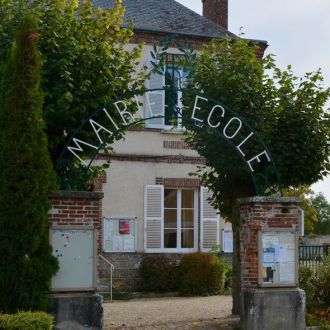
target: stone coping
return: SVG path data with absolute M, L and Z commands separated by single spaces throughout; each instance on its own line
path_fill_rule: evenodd
M 259 203 L 271 203 L 275 204 L 279 203 L 284 204 L 297 204 L 301 202 L 303 200 L 299 197 L 292 197 L 272 196 L 252 196 L 254 197 L 240 198 L 235 201 L 240 205 L 244 204 Z
M 96 199 L 98 200 L 103 199 L 105 193 L 101 192 L 79 191 L 59 191 L 49 195 L 50 198 L 54 198 L 79 199 Z

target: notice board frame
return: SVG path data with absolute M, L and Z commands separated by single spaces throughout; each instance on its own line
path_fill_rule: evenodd
M 49 228 L 49 242 L 53 249 L 52 232 L 52 231 L 57 230 L 89 230 L 93 232 L 93 287 L 84 287 L 74 288 L 70 287 L 66 288 L 52 288 L 52 287 L 49 289 L 51 293 L 60 292 L 96 292 L 97 288 L 97 257 L 98 259 L 97 249 L 98 231 L 95 226 L 76 226 L 70 225 L 72 226 L 60 225 L 51 225 Z
M 102 248 L 103 252 L 108 253 L 136 253 L 137 251 L 137 236 L 138 218 L 136 217 L 116 217 L 104 216 L 103 219 L 103 229 Z M 134 224 L 134 250 L 127 250 L 117 249 L 119 250 L 111 249 L 107 249 L 106 246 L 106 231 L 105 233 L 106 227 L 106 221 L 120 221 L 122 220 L 128 220 L 133 222 Z
M 299 286 L 298 272 L 299 270 L 299 254 L 298 250 L 299 242 L 299 233 L 297 228 L 298 227 L 294 226 L 291 228 L 262 227 L 258 232 L 258 287 L 268 288 L 266 287 L 275 288 L 277 287 L 282 288 L 288 287 L 291 288 L 295 288 Z M 263 283 L 263 253 L 262 238 L 264 233 L 272 233 L 270 232 L 279 233 L 285 233 L 285 232 L 289 233 L 294 234 L 294 268 L 295 272 L 294 277 L 294 282 L 270 283 Z

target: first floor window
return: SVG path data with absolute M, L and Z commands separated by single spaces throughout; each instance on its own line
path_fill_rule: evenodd
M 197 209 L 197 202 L 198 198 L 197 194 L 197 190 L 189 189 L 177 189 L 165 188 L 164 193 L 164 249 L 195 249 L 195 235 L 198 210 Z
M 210 198 L 212 194 L 206 187 L 200 187 L 199 189 L 179 188 L 166 187 L 162 185 L 147 185 L 145 188 L 145 210 L 144 227 L 145 233 L 144 238 L 145 252 L 162 252 L 166 253 L 189 252 L 197 251 L 199 249 L 206 252 L 211 250 L 214 246 L 219 244 L 220 239 L 219 214 L 210 203 Z

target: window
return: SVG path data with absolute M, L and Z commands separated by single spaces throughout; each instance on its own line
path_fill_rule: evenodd
M 146 122 L 147 127 L 170 129 L 174 128 L 182 129 L 182 124 L 181 115 L 183 107 L 182 102 L 182 92 L 177 89 L 183 88 L 184 78 L 184 72 L 181 67 L 181 64 L 183 59 L 183 55 L 177 54 L 166 54 L 166 66 L 164 74 L 162 75 L 158 73 L 153 73 L 148 81 L 148 88 L 153 91 L 146 93 L 145 102 L 145 117 L 166 116 L 165 118 L 157 118 L 151 119 Z M 166 87 L 165 91 L 162 89 Z
M 180 189 L 165 187 L 162 185 L 146 185 L 144 197 L 145 214 L 144 221 L 144 246 L 145 252 L 152 253 L 157 253 L 162 252 L 166 253 L 189 252 L 197 251 L 199 246 L 202 251 L 210 251 L 214 245 L 218 245 L 220 237 L 219 216 L 218 212 L 209 204 L 209 198 L 212 194 L 206 188 L 194 189 L 184 188 Z M 200 212 L 199 211 L 199 199 L 200 201 Z M 200 242 L 198 242 L 198 235 L 200 238 Z M 198 219 L 199 212 L 201 218 Z M 198 229 L 200 229 L 200 233 L 198 234 Z
M 233 251 L 233 234 L 232 230 L 222 230 L 222 251 L 226 253 L 232 253 Z
M 197 190 L 187 189 L 171 189 L 165 188 L 164 193 L 164 249 L 192 249 L 196 248 L 195 244 L 195 240 L 197 213 L 197 202 L 198 198 L 197 194 Z

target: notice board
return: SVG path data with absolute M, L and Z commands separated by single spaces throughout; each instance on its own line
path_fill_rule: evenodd
M 96 246 L 95 242 L 96 236 L 94 229 L 70 229 L 52 228 L 50 234 L 50 238 L 53 249 L 53 255 L 59 260 L 59 270 L 56 275 L 52 278 L 52 290 L 57 291 L 81 291 L 94 290 L 95 286 L 96 254 Z
M 259 234 L 258 246 L 259 258 L 259 285 L 264 286 L 278 287 L 285 286 L 292 286 L 294 287 L 298 285 L 298 242 L 296 230 L 282 229 L 275 230 L 260 231 Z
M 103 242 L 103 248 L 104 252 L 136 252 L 136 223 L 137 219 L 128 217 L 124 218 L 110 218 L 104 217 L 104 226 L 103 235 L 104 233 Z

